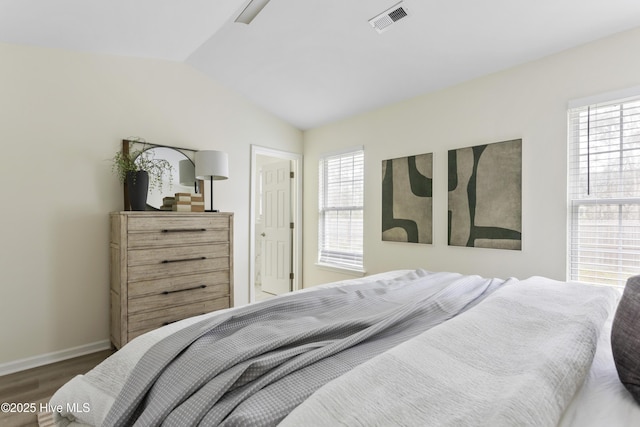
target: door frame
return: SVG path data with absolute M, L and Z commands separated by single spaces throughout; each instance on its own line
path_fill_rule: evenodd
M 255 224 L 256 220 L 256 183 L 259 177 L 259 171 L 256 170 L 257 164 L 257 160 L 256 156 L 260 155 L 292 161 L 292 170 L 294 174 L 292 185 L 291 204 L 293 208 L 292 219 L 294 223 L 292 255 L 292 269 L 294 276 L 292 283 L 292 292 L 301 289 L 302 279 L 302 174 L 303 158 L 302 154 L 289 152 L 251 144 L 250 203 L 249 267 L 249 302 L 255 302 L 255 260 L 256 250 L 255 246 L 256 236 Z

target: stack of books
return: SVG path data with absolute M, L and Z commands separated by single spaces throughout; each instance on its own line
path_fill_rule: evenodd
M 160 208 L 161 211 L 171 211 L 173 210 L 173 206 L 175 202 L 175 197 L 164 197 L 163 200 L 163 204 Z
M 179 193 L 175 193 L 174 200 L 172 206 L 172 211 L 183 212 L 205 212 L 204 202 L 204 198 L 203 194 Z

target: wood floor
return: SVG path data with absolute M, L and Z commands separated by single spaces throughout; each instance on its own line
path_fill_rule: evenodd
M 86 373 L 114 352 L 113 349 L 99 352 L 12 374 L 0 376 L 0 402 L 35 404 L 35 408 L 39 409 L 41 404 L 46 404 L 55 391 L 72 378 L 77 375 Z M 37 413 L 5 413 L 0 411 L 0 426 L 5 427 L 37 426 Z
M 275 295 L 267 293 L 262 291 L 260 285 L 256 284 L 255 289 L 255 301 L 262 301 L 274 297 Z

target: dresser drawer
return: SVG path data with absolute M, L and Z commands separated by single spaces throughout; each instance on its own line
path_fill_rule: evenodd
M 208 230 L 217 229 L 230 229 L 230 222 L 228 216 L 207 214 L 196 216 L 189 214 L 165 213 L 155 216 L 133 216 L 128 219 L 128 232 L 151 232 L 155 231 L 178 232 L 182 230 L 195 230 L 204 228 Z
M 165 263 L 150 264 L 128 267 L 129 285 L 133 282 L 155 279 L 161 279 L 167 277 L 175 277 L 190 274 L 209 272 L 220 270 L 230 270 L 230 262 L 228 256 L 214 258 L 208 257 L 184 261 Z
M 211 285 L 197 285 L 193 287 L 175 291 L 168 291 L 136 298 L 133 298 L 128 301 L 128 310 L 130 314 L 134 314 L 147 311 L 162 310 L 176 306 L 193 303 L 205 300 L 229 296 L 229 283 Z
M 144 265 L 173 264 L 187 263 L 203 259 L 223 257 L 229 254 L 229 243 L 218 243 L 216 244 L 181 246 L 162 248 L 136 249 L 128 251 L 127 265 L 130 267 Z
M 231 282 L 231 273 L 229 269 L 224 269 L 216 271 L 196 274 L 188 274 L 177 276 L 173 276 L 150 280 L 146 280 L 130 283 L 128 289 L 128 298 L 132 299 L 150 295 L 157 295 L 166 292 L 170 292 L 197 287 L 204 285 L 209 286 L 224 284 L 228 286 Z
M 128 236 L 128 243 L 129 249 L 156 247 L 168 246 L 185 245 L 203 244 L 221 242 L 230 242 L 230 233 L 229 229 L 221 229 L 211 230 L 196 227 L 191 229 L 183 229 L 167 231 L 159 230 L 137 233 L 132 232 Z
M 182 306 L 178 306 L 163 310 L 159 310 L 135 314 L 131 314 L 129 318 L 128 336 L 128 340 L 149 331 L 166 325 L 186 318 L 230 307 L 230 301 L 228 297 L 224 297 L 210 300 L 192 303 Z

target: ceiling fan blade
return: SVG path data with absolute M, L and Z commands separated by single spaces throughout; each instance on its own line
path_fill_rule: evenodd
M 253 20 L 267 4 L 271 0 L 251 0 L 244 9 L 238 16 L 235 20 L 236 23 L 250 24 Z

